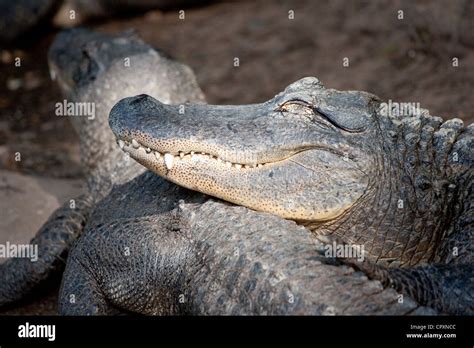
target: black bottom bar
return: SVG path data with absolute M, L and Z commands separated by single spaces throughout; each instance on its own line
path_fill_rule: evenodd
M 446 345 L 463 345 L 471 347 L 474 340 L 474 317 L 287 317 L 10 317 L 2 316 L 0 320 L 0 347 L 6 348 L 14 344 L 54 345 L 59 344 L 174 344 L 213 344 L 244 343 L 267 344 L 284 343 L 293 345 L 305 343 L 316 344 L 385 344 Z M 34 325 L 54 325 L 54 341 L 51 327 Z M 41 335 L 46 337 L 38 338 L 18 336 L 34 336 Z

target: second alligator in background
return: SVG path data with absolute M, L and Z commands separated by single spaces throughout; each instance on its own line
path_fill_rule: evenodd
M 51 77 L 56 80 L 67 103 L 87 103 L 94 106 L 94 115 L 71 115 L 69 118 L 79 137 L 82 167 L 86 175 L 84 193 L 80 196 L 67 201 L 61 208 L 57 209 L 43 226 L 31 242 L 39 247 L 39 261 L 35 262 L 22 258 L 11 259 L 0 265 L 0 307 L 12 304 L 34 293 L 38 287 L 47 284 L 53 274 L 60 272 L 64 269 L 64 260 L 71 245 L 82 233 L 89 223 L 89 217 L 96 204 L 109 193 L 113 186 L 124 183 L 144 172 L 144 168 L 124 154 L 115 144 L 115 137 L 108 126 L 108 114 L 115 103 L 122 98 L 138 93 L 148 93 L 167 103 L 205 102 L 204 95 L 197 84 L 193 71 L 187 66 L 175 61 L 162 52 L 146 44 L 132 32 L 115 35 L 101 33 L 82 28 L 65 30 L 58 34 L 49 51 L 49 62 Z

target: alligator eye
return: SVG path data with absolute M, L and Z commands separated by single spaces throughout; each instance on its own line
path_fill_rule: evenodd
M 300 100 L 290 100 L 278 106 L 277 111 L 284 112 L 288 112 L 296 114 L 303 115 L 311 119 L 314 115 L 314 111 L 312 105 L 304 101 Z
M 281 112 L 287 112 L 294 116 L 302 117 L 310 120 L 314 124 L 319 126 L 325 129 L 332 129 L 331 123 L 326 119 L 325 115 L 321 114 L 314 106 L 307 102 L 298 99 L 294 99 L 286 102 L 279 106 L 277 110 Z
M 82 49 L 82 59 L 80 64 L 75 70 L 73 74 L 73 79 L 75 83 L 80 84 L 84 84 L 94 80 L 98 74 L 99 67 L 95 59 L 91 55 L 87 49 Z

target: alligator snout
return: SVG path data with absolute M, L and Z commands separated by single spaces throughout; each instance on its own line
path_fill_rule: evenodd
M 136 96 L 125 98 L 119 101 L 112 109 L 109 116 L 109 124 L 115 135 L 119 138 L 128 137 L 133 129 L 137 128 L 144 119 L 144 115 L 148 115 L 152 111 L 155 122 L 159 122 L 159 117 L 167 114 L 164 112 L 157 112 L 163 104 L 150 96 L 145 94 L 141 94 Z

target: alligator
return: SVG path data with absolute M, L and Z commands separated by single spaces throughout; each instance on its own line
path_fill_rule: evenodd
M 0 306 L 22 298 L 64 264 L 65 252 L 69 252 L 60 292 L 59 314 L 113 314 L 117 313 L 166 314 L 434 314 L 440 312 L 459 314 L 469 312 L 465 293 L 454 301 L 452 294 L 437 292 L 452 283 L 451 291 L 468 290 L 469 280 L 436 265 L 421 268 L 382 268 L 371 262 L 354 262 L 348 258 L 338 259 L 327 256 L 327 247 L 332 245 L 336 234 L 315 234 L 314 224 L 303 224 L 302 220 L 273 211 L 259 213 L 257 207 L 237 206 L 222 200 L 174 184 L 130 161 L 127 166 L 120 164 L 120 146 L 134 157 L 133 149 L 160 157 L 171 171 L 187 155 L 183 154 L 169 161 L 171 152 L 157 152 L 155 147 L 140 146 L 146 136 L 134 141 L 121 138 L 110 156 L 100 150 L 110 144 L 101 121 L 92 127 L 83 119 L 73 119 L 80 135 L 85 168 L 88 173 L 87 205 L 72 210 L 68 205 L 54 215 L 39 232 L 34 242 L 39 244 L 39 267 L 11 260 L 6 267 L 1 265 Z M 117 89 L 127 85 L 127 80 L 142 85 L 136 74 L 116 85 L 113 80 L 122 78 L 123 68 L 114 74 L 106 73 L 107 79 L 100 78 L 115 54 L 100 54 L 111 46 L 109 42 L 98 50 L 59 58 L 75 48 L 66 46 L 50 56 L 52 75 L 71 100 L 100 102 L 117 98 Z M 118 135 L 117 128 L 125 102 L 120 102 L 111 113 L 112 130 Z M 193 140 L 206 130 L 206 122 L 213 122 L 212 113 L 194 121 L 204 127 L 188 137 Z M 163 100 L 178 105 L 179 116 L 197 105 Z M 106 120 L 107 111 L 106 106 L 98 111 L 95 120 Z M 445 283 L 435 284 L 430 277 L 437 272 Z M 255 162 L 255 167 L 264 168 L 270 161 Z M 95 145 L 96 139 L 104 139 L 102 146 Z M 338 217 L 339 229 L 347 228 Z M 250 169 L 240 167 L 238 160 L 234 168 L 240 170 Z M 137 105 L 150 97 L 139 97 Z M 418 287 L 420 282 L 427 285 L 423 290 Z M 91 91 L 77 94 L 76 90 L 87 90 Z M 119 49 L 113 43 L 111 51 Z M 347 108 L 357 110 L 357 104 Z M 233 130 L 229 122 L 226 129 Z M 129 40 L 119 39 L 118 44 Z
M 96 32 L 83 28 L 65 30 L 58 34 L 49 51 L 48 58 L 52 79 L 57 81 L 64 97 L 68 102 L 89 103 L 94 105 L 94 115 L 73 116 L 69 118 L 79 137 L 82 166 L 84 170 L 86 183 L 83 194 L 67 202 L 52 215 L 41 228 L 31 243 L 39 246 L 40 262 L 34 262 L 18 258 L 10 259 L 0 265 L 0 307 L 15 303 L 33 293 L 64 269 L 67 253 L 71 245 L 83 231 L 96 204 L 109 193 L 113 186 L 125 183 L 146 170 L 124 154 L 115 144 L 115 138 L 108 125 L 108 114 L 113 105 L 122 98 L 139 93 L 148 93 L 167 103 L 205 102 L 204 96 L 191 69 L 186 65 L 176 62 L 163 52 L 146 44 L 134 33 L 130 31 L 117 35 L 112 35 Z
M 198 105 L 166 105 L 147 95 L 125 98 L 112 108 L 109 123 L 118 140 L 119 146 L 135 160 L 164 178 L 183 187 L 201 192 L 235 204 L 295 221 L 317 235 L 332 236 L 349 245 L 363 245 L 367 262 L 353 265 L 369 276 L 410 295 L 420 303 L 450 314 L 474 313 L 473 223 L 474 203 L 472 172 L 474 158 L 472 153 L 474 126 L 465 127 L 460 119 L 444 121 L 423 109 L 408 109 L 404 115 L 391 110 L 375 95 L 358 91 L 341 91 L 325 88 L 317 78 L 309 77 L 297 81 L 270 100 L 259 104 L 234 106 Z

